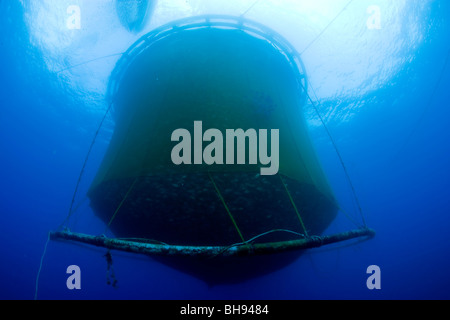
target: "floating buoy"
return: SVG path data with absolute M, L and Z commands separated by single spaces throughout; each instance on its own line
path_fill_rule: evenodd
M 116 11 L 120 21 L 123 26 L 128 30 L 136 33 L 142 31 L 152 14 L 156 4 L 156 0 L 116 0 Z

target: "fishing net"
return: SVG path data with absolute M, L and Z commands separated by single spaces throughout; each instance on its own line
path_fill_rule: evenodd
M 373 235 L 370 230 L 364 229 L 331 237 L 320 237 L 337 216 L 339 208 L 312 145 L 304 115 L 308 94 L 304 67 L 297 53 L 281 36 L 259 24 L 240 18 L 221 16 L 205 16 L 186 19 L 164 26 L 144 36 L 123 55 L 112 74 L 109 92 L 115 128 L 108 150 L 88 193 L 94 213 L 104 221 L 116 238 L 80 236 L 67 232 L 59 237 L 132 252 L 174 256 L 229 257 L 281 252 L 315 247 L 356 237 Z M 174 163 L 173 154 L 178 142 L 172 136 L 179 128 L 189 133 L 188 147 L 177 153 L 185 163 Z M 227 135 L 227 131 L 239 129 L 245 134 L 239 145 L 239 137 Z M 250 160 L 257 154 L 260 161 L 264 150 L 273 163 Z M 209 156 L 216 160 L 207 164 L 204 158 L 209 147 Z M 261 174 L 272 165 L 276 170 L 270 174 Z M 205 136 L 209 129 L 214 129 L 214 138 Z M 274 129 L 279 133 L 277 141 L 272 134 Z M 265 129 L 269 137 L 261 139 Z

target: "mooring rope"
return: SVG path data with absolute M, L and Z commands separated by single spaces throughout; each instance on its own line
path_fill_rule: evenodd
M 42 256 L 41 257 L 40 264 L 37 275 L 36 280 L 35 287 L 35 291 L 34 300 L 37 300 L 40 275 L 42 269 L 44 257 L 45 257 L 49 241 L 50 241 L 50 233 L 49 231 L 47 238 Z
M 278 175 L 285 190 L 294 209 L 304 232 L 306 236 L 307 237 L 308 237 L 308 233 L 302 218 L 298 209 L 288 188 L 281 175 Z
M 79 174 L 75 189 L 72 198 L 70 206 L 67 217 L 66 218 L 61 224 L 58 229 L 60 229 L 68 222 L 73 213 L 73 208 L 78 191 L 81 180 L 88 161 L 100 131 L 107 117 L 107 116 L 111 110 L 113 105 L 113 102 L 111 102 L 104 115 L 96 131 L 89 148 L 82 167 L 80 174 Z
M 333 146 L 338 157 L 342 167 L 343 167 L 344 173 L 347 179 L 349 184 L 356 203 L 363 223 L 363 226 L 367 228 L 367 226 L 362 208 L 353 183 L 349 173 L 342 156 L 336 143 L 330 131 L 318 109 L 308 92 L 307 93 L 305 89 L 305 92 L 309 100 L 320 120 Z M 313 88 L 309 86 L 313 92 L 318 102 L 318 99 Z
M 214 258 L 220 255 L 234 247 L 237 247 L 247 245 L 256 240 L 260 238 L 273 233 L 280 232 L 290 233 L 300 237 L 304 239 L 305 238 L 309 238 L 304 234 L 303 234 L 293 231 L 285 229 L 275 229 L 260 234 L 246 241 L 241 242 L 230 245 L 226 247 L 218 253 L 212 257 L 210 258 Z
M 245 15 L 258 4 L 261 0 L 257 0 L 243 13 L 242 13 L 240 17 L 243 17 Z
M 118 213 L 122 207 L 126 200 L 129 196 L 132 190 L 136 184 L 139 179 L 139 177 L 137 177 L 131 185 L 127 192 L 116 209 L 114 213 L 106 227 L 103 233 L 106 234 L 106 232 L 111 225 L 113 221 L 116 217 Z
M 344 7 L 337 15 L 334 19 L 332 19 L 326 27 L 309 43 L 303 50 L 300 54 L 301 55 L 309 49 L 331 26 L 344 12 L 350 5 L 354 0 L 350 0 Z
M 96 58 L 86 61 L 82 62 L 78 64 L 69 66 L 60 70 L 55 73 L 57 74 L 62 73 L 62 72 L 76 68 L 90 63 L 104 59 L 121 55 L 123 55 L 127 52 L 123 52 L 121 53 L 117 53 L 104 56 Z
M 208 170 L 208 175 L 213 185 L 218 196 L 221 201 L 231 220 L 240 237 L 243 243 L 244 241 L 245 243 L 245 239 L 242 234 L 232 214 L 223 197 L 212 176 L 210 172 Z

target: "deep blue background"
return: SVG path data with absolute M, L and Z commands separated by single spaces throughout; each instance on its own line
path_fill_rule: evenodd
M 450 2 L 432 1 L 429 28 L 423 45 L 417 50 L 415 59 L 401 70 L 391 82 L 368 94 L 363 108 L 347 123 L 330 123 L 330 129 L 336 139 L 357 191 L 369 226 L 378 232 L 374 239 L 359 245 L 328 251 L 324 249 L 302 256 L 299 260 L 276 273 L 238 285 L 208 287 L 205 283 L 159 264 L 148 258 L 113 252 L 114 269 L 120 285 L 116 290 L 106 285 L 106 263 L 104 250 L 58 242 L 49 242 L 40 278 L 38 295 L 40 299 L 439 299 L 449 299 L 450 277 L 450 171 L 449 167 L 450 151 L 450 64 L 446 64 L 450 48 Z M 80 112 L 81 105 L 57 85 L 54 74 L 47 71 L 40 52 L 29 44 L 29 35 L 23 19 L 22 6 L 14 1 L 7 6 L 2 0 L 0 17 L 0 299 L 34 299 L 36 275 L 48 232 L 57 228 L 67 215 L 72 195 L 84 158 L 102 114 Z M 105 149 L 109 132 L 102 132 L 82 181 L 81 190 L 86 190 Z M 104 226 L 93 217 L 87 202 L 82 203 L 75 225 L 84 232 L 98 233 Z M 72 264 L 79 265 L 82 271 L 82 291 L 69 291 L 66 287 L 66 267 Z M 382 290 L 372 292 L 366 288 L 366 268 L 373 264 L 379 265 L 382 272 Z M 323 137 L 316 143 L 324 167 L 332 168 L 328 141 Z M 350 96 L 347 101 L 321 101 L 323 106 L 340 106 L 354 102 Z M 348 184 L 343 178 L 340 192 L 349 192 Z M 342 205 L 352 208 L 353 204 L 349 202 Z M 77 203 L 84 197 L 80 194 Z

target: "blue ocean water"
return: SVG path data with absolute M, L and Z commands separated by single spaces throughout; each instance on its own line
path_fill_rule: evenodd
M 258 1 L 246 15 L 270 26 L 285 36 L 301 52 L 311 84 L 311 96 L 317 97 L 318 105 L 349 172 L 368 225 L 376 231 L 376 237 L 363 243 L 331 250 L 319 249 L 303 255 L 294 263 L 274 273 L 239 284 L 210 286 L 200 280 L 141 256 L 113 252 L 114 270 L 119 286 L 114 288 L 107 284 L 105 250 L 60 242 L 49 241 L 39 277 L 38 299 L 445 299 L 449 298 L 450 202 L 450 132 L 448 128 L 449 109 L 450 3 L 444 0 L 426 1 L 404 0 L 393 4 L 388 1 L 318 1 L 298 1 Z M 0 0 L 0 169 L 0 234 L 1 240 L 0 299 L 34 299 L 39 266 L 49 231 L 56 230 L 66 217 L 81 168 L 94 134 L 107 107 L 104 95 L 109 76 L 119 56 L 142 35 L 131 33 L 120 25 L 112 1 L 30 1 Z M 357 210 L 347 181 L 329 139 L 313 110 L 309 108 L 307 114 L 313 139 L 323 166 L 342 206 L 353 212 Z M 102 159 L 113 129 L 113 122 L 109 118 L 97 140 L 81 182 L 73 226 L 86 233 L 98 234 L 105 225 L 94 216 L 84 195 Z M 169 1 L 158 7 L 143 33 L 171 20 L 197 14 L 214 13 L 240 14 L 255 2 L 215 4 L 205 1 Z M 77 264 L 82 271 L 81 290 L 68 290 L 66 268 Z M 368 290 L 366 269 L 372 265 L 380 266 L 381 273 L 381 290 Z M 71 4 L 81 8 L 81 29 L 71 29 L 66 23 L 74 13 L 66 10 Z M 339 231 L 349 230 L 343 216 L 329 229 Z M 377 9 L 381 15 L 377 26 Z

